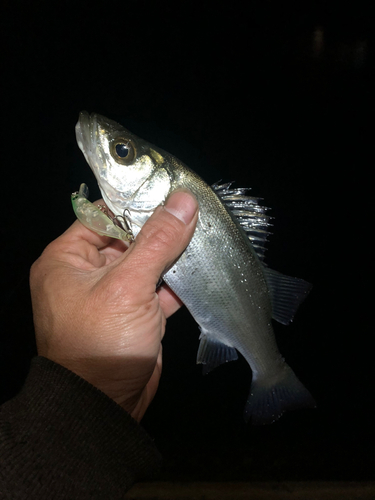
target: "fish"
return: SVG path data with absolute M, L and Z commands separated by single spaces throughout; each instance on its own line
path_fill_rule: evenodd
M 251 367 L 252 377 L 244 411 L 245 420 L 257 425 L 274 423 L 287 410 L 315 407 L 315 401 L 279 352 L 272 325 L 272 319 L 287 325 L 292 320 L 298 307 L 310 290 L 311 285 L 302 279 L 287 276 L 271 269 L 264 262 L 265 245 L 269 234 L 270 218 L 258 198 L 249 196 L 247 188 L 234 188 L 231 183 L 209 185 L 196 173 L 173 155 L 138 137 L 116 122 L 101 115 L 82 111 L 76 126 L 77 142 L 96 178 L 105 204 L 114 215 L 125 218 L 135 238 L 144 224 L 159 205 L 163 204 L 170 193 L 179 188 L 187 188 L 195 195 L 199 205 L 199 217 L 193 238 L 178 260 L 163 274 L 162 279 L 182 301 L 200 327 L 197 363 L 203 365 L 203 374 L 208 373 L 220 365 L 238 359 L 239 352 Z

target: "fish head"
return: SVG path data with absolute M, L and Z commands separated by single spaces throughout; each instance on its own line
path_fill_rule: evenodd
M 158 205 L 164 201 L 169 193 L 171 181 L 166 159 L 161 151 L 157 151 L 155 147 L 133 134 L 116 122 L 96 113 L 90 114 L 84 111 L 80 113 L 76 129 L 77 142 L 96 178 L 105 203 L 115 216 L 127 216 L 136 233 Z

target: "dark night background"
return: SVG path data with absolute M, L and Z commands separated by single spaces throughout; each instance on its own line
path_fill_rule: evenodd
M 288 413 L 272 426 L 252 427 L 241 419 L 251 375 L 243 360 L 222 366 L 204 378 L 195 362 L 199 329 L 185 309 L 178 312 L 169 322 L 164 343 L 164 368 L 160 389 L 143 422 L 165 459 L 161 480 L 373 480 L 374 432 L 374 339 L 370 242 L 372 217 L 373 70 L 373 13 L 361 1 L 344 8 L 342 1 L 281 3 L 263 1 L 244 4 L 227 3 L 155 2 L 3 2 L 1 10 L 1 154 L 2 216 L 1 220 L 0 385 L 1 402 L 17 394 L 35 352 L 28 284 L 29 267 L 48 243 L 63 232 L 74 220 L 69 196 L 83 182 L 89 184 L 91 201 L 99 196 L 90 170 L 76 144 L 74 127 L 81 109 L 98 112 L 122 123 L 133 132 L 177 156 L 211 183 L 220 179 L 236 181 L 238 186 L 247 186 L 270 207 L 274 225 L 266 260 L 270 267 L 313 283 L 313 290 L 289 328 L 274 324 L 281 352 L 317 400 L 318 409 Z

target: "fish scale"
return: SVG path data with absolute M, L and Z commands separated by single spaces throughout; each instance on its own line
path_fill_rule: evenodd
M 77 141 L 96 177 L 105 202 L 114 215 L 125 217 L 135 236 L 158 205 L 162 203 L 173 190 L 186 187 L 196 196 L 199 206 L 199 216 L 194 236 L 183 254 L 162 277 L 186 306 L 198 324 L 201 331 L 197 362 L 203 364 L 205 374 L 223 363 L 235 360 L 240 352 L 252 369 L 251 387 L 245 406 L 245 418 L 255 424 L 273 423 L 287 410 L 315 406 L 313 398 L 286 363 L 278 349 L 272 327 L 272 318 L 285 324 L 291 321 L 299 305 L 312 286 L 303 280 L 289 277 L 268 268 L 262 263 L 270 218 L 265 213 L 267 209 L 259 204 L 259 199 L 247 195 L 247 188 L 231 188 L 231 183 L 209 186 L 193 171 L 172 155 L 136 136 L 115 122 L 99 115 L 82 112 L 76 128 Z

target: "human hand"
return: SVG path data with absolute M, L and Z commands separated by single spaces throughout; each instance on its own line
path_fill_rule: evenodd
M 161 373 L 162 361 L 161 341 L 165 331 L 166 319 L 180 307 L 181 302 L 164 283 L 156 292 L 156 286 L 160 277 L 185 249 L 193 235 L 198 217 L 198 205 L 196 199 L 186 191 L 177 191 L 171 195 L 164 206 L 158 207 L 139 233 L 134 243 L 127 249 L 123 242 L 99 235 L 89 230 L 77 221 L 63 234 L 46 247 L 43 253 L 31 268 L 30 284 L 38 354 L 62 365 L 74 372 L 98 388 L 119 404 L 139 422 L 156 393 Z

